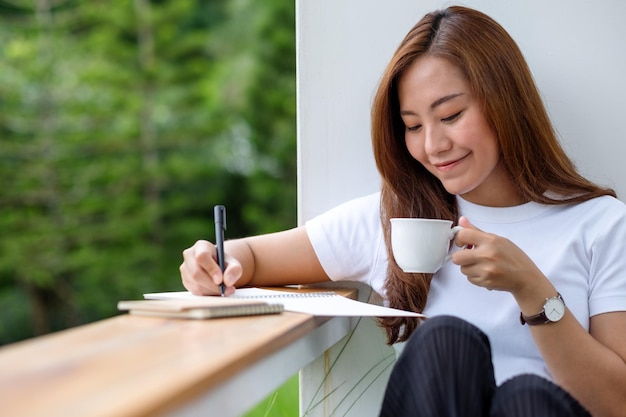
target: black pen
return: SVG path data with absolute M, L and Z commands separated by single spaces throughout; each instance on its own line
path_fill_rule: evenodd
M 218 263 L 223 275 L 225 269 L 224 252 L 224 232 L 227 227 L 226 224 L 226 211 L 225 206 L 221 205 L 216 205 L 214 208 L 214 213 L 215 233 L 217 253 Z M 220 285 L 220 290 L 221 296 L 225 296 L 225 285 L 223 281 Z

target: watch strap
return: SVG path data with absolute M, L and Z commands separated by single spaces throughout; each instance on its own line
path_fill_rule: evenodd
M 520 314 L 520 322 L 523 326 L 525 324 L 532 325 L 538 325 L 545 324 L 553 322 L 547 318 L 545 311 L 545 305 L 541 312 L 537 314 L 529 316 L 525 316 L 521 311 Z M 560 293 L 557 293 L 557 296 L 552 298 L 559 298 L 563 303 L 563 299 Z M 547 297 L 546 301 L 550 299 Z
M 550 322 L 547 317 L 544 310 L 543 310 L 539 313 L 534 315 L 528 316 L 524 316 L 524 315 L 521 311 L 520 314 L 520 322 L 522 325 L 526 324 L 531 325 L 535 325 L 546 324 Z

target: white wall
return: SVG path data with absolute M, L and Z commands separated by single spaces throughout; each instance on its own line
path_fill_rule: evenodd
M 455 3 L 432 0 L 297 0 L 299 188 L 299 214 L 301 223 L 343 201 L 378 190 L 379 182 L 371 150 L 369 116 L 371 100 L 384 67 L 404 35 L 424 13 Z M 626 199 L 626 97 L 626 3 L 622 0 L 474 0 L 461 3 L 484 11 L 504 26 L 518 43 L 527 59 L 566 149 L 584 174 L 593 180 L 615 188 L 622 200 Z

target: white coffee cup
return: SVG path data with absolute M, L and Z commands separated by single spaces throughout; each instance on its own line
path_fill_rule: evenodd
M 456 233 L 463 228 L 459 226 L 452 227 L 452 222 L 447 220 L 416 218 L 391 218 L 391 241 L 394 258 L 404 272 L 417 273 L 435 273 L 449 258 L 450 242 L 455 238 Z

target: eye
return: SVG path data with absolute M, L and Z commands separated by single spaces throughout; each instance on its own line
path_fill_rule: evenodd
M 462 112 L 463 111 L 459 111 L 459 112 L 445 118 L 441 119 L 441 121 L 445 123 L 449 123 L 453 122 L 459 118 L 461 116 Z
M 416 125 L 412 126 L 407 126 L 406 129 L 409 132 L 416 132 L 420 130 L 422 126 L 423 125 Z

